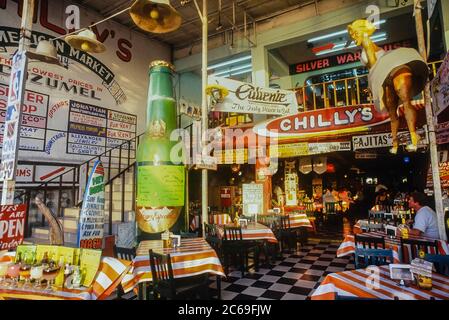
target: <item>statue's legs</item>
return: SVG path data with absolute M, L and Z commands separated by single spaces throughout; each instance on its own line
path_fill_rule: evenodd
M 393 141 L 393 145 L 390 149 L 390 153 L 396 154 L 399 146 L 397 134 L 398 134 L 399 123 L 399 119 L 396 110 L 398 102 L 398 97 L 393 87 L 387 84 L 384 88 L 384 103 L 388 110 L 390 116 L 391 124 L 391 130 Z
M 394 89 L 402 102 L 404 106 L 404 112 L 407 124 L 411 137 L 411 144 L 407 145 L 406 149 L 409 151 L 416 151 L 418 145 L 419 137 L 416 132 L 416 120 L 417 116 L 416 109 L 412 106 L 411 102 L 412 82 L 412 74 L 408 68 L 398 70 L 393 79 Z

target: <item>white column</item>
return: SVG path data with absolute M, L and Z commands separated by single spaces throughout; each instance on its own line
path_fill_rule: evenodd
M 264 46 L 260 45 L 251 49 L 252 61 L 253 70 L 252 73 L 252 83 L 257 86 L 262 87 L 269 87 L 269 75 L 268 56 L 268 52 Z M 260 115 L 254 114 L 253 119 L 254 119 L 254 123 L 258 123 L 266 119 L 266 115 Z

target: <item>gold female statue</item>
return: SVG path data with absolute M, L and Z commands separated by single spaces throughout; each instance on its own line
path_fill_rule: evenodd
M 357 20 L 348 26 L 348 32 L 350 36 L 354 41 L 356 45 L 363 47 L 361 58 L 362 63 L 366 65 L 369 70 L 369 74 L 368 79 L 374 102 L 377 108 L 381 111 L 386 107 L 389 113 L 391 122 L 391 130 L 393 141 L 393 145 L 389 152 L 396 154 L 398 149 L 399 143 L 397 135 L 399 126 L 398 106 L 402 103 L 404 108 L 404 113 L 411 138 L 411 143 L 406 146 L 407 151 L 416 151 L 418 146 L 419 136 L 416 132 L 416 124 L 417 112 L 415 108 L 411 103 L 412 98 L 418 94 L 424 89 L 428 76 L 428 68 L 426 63 L 416 50 L 411 48 L 400 48 L 387 52 L 377 46 L 369 37 L 376 31 L 376 27 L 367 20 Z

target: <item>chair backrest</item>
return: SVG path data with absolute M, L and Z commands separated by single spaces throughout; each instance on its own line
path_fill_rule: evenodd
M 289 215 L 282 215 L 284 216 L 280 216 L 279 223 L 279 228 L 282 230 L 289 230 L 290 228 L 290 219 Z
M 239 217 L 242 219 L 246 219 L 250 222 L 254 222 L 255 220 L 255 215 L 248 216 L 242 215 Z
M 382 231 L 384 228 L 383 224 L 379 223 L 368 223 L 367 226 L 368 231 Z
M 365 267 L 369 265 L 375 265 L 377 266 L 386 265 L 394 262 L 393 257 L 393 251 L 384 249 L 373 249 L 357 248 L 356 246 L 355 253 L 355 268 L 357 269 Z M 364 261 L 362 266 L 361 261 Z
M 204 223 L 205 227 L 205 231 L 206 237 L 217 237 L 217 232 L 216 225 L 207 223 Z
M 151 248 L 149 251 L 150 263 L 152 278 L 153 285 L 156 290 L 160 290 L 162 287 L 166 290 L 168 290 L 174 297 L 176 290 L 174 283 L 174 278 L 170 254 L 163 254 L 155 253 Z
M 127 248 L 114 246 L 113 251 L 114 249 L 114 255 L 115 257 L 120 259 L 132 261 L 135 257 L 136 255 L 136 248 Z
M 428 254 L 426 254 L 424 258 L 424 260 L 431 262 L 434 264 L 436 272 L 444 275 L 449 276 L 449 255 Z
M 224 234 L 223 241 L 238 241 L 243 240 L 242 235 L 242 231 L 241 227 L 225 226 L 224 227 Z
M 356 248 L 359 247 L 367 249 L 385 249 L 385 241 L 383 237 L 373 237 L 356 234 L 355 237 L 355 242 Z
M 306 214 L 312 214 L 314 211 L 313 206 L 313 202 L 304 202 L 305 210 L 306 210 Z
M 419 257 L 419 253 L 421 250 L 428 254 L 437 253 L 438 251 L 437 241 L 427 241 L 412 239 L 405 239 L 401 238 L 401 247 L 403 260 L 407 257 L 409 252 L 411 253 L 411 256 L 409 256 L 410 261 L 418 257 Z M 410 251 L 408 251 L 408 248 L 410 248 Z
M 337 213 L 336 206 L 337 203 L 335 202 L 325 202 L 325 207 L 327 215 L 328 214 L 335 214 Z
M 180 231 L 181 238 L 197 238 L 198 236 L 198 232 L 186 232 Z

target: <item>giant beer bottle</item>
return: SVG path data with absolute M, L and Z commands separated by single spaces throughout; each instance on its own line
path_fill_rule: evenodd
M 179 231 L 182 221 L 181 214 L 184 204 L 185 167 L 181 164 L 176 165 L 170 157 L 172 148 L 176 145 L 177 141 L 170 141 L 170 134 L 177 128 L 176 113 L 176 102 L 174 98 L 172 80 L 174 69 L 169 63 L 162 61 L 155 61 L 150 64 L 149 73 L 149 86 L 148 95 L 146 131 L 140 141 L 137 151 L 137 196 L 136 217 L 138 228 L 139 240 L 160 238 L 160 233 L 170 229 L 174 232 Z

